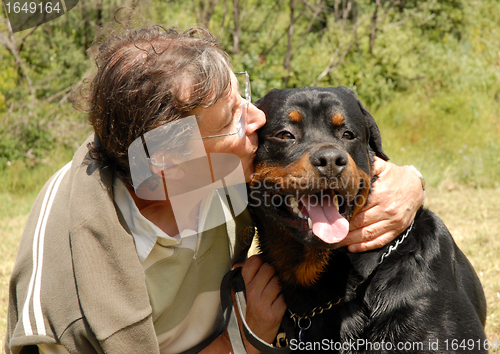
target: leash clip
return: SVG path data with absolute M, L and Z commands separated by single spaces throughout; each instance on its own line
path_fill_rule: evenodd
M 288 347 L 289 343 L 285 332 L 279 332 L 276 338 L 276 347 L 282 348 L 284 347 Z
M 305 342 L 306 340 L 306 332 L 310 327 L 312 323 L 312 320 L 307 316 L 303 316 L 305 317 L 299 317 L 296 322 L 299 329 L 299 338 L 300 342 Z M 303 323 L 303 321 L 304 320 L 307 322 Z

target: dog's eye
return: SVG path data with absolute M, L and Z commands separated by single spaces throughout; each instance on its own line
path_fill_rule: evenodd
M 343 138 L 346 139 L 351 140 L 355 138 L 354 133 L 350 131 L 345 131 L 343 134 Z
M 295 136 L 289 132 L 287 131 L 283 131 L 279 133 L 275 136 L 278 138 L 285 140 L 295 139 Z

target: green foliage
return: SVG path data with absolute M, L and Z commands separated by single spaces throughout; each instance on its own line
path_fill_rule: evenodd
M 64 30 L 56 27 L 48 26 L 49 35 L 39 36 L 31 36 L 27 38 L 22 55 L 30 69 L 31 76 L 33 81 L 37 82 L 37 99 L 47 98 L 71 86 L 81 78 L 87 69 L 88 61 L 80 47 L 74 42 L 75 38 L 67 35 Z
M 0 149 L 1 163 L 4 168 L 10 161 L 22 160 L 26 157 L 33 158 L 40 156 L 46 151 L 51 150 L 54 146 L 46 125 L 42 120 L 38 120 L 37 117 L 30 117 L 29 115 L 27 120 L 14 123 L 9 122 L 1 127 L 0 132 L 2 139 L 0 143 Z
M 472 95 L 457 92 L 452 95 L 439 93 L 429 97 L 423 91 L 407 95 L 398 95 L 388 104 L 372 112 L 381 129 L 385 150 L 396 164 L 414 164 L 421 170 L 430 185 L 439 186 L 446 184 L 450 186 L 460 183 L 476 187 L 499 186 L 500 164 L 500 148 L 498 141 L 500 130 L 499 112 L 500 105 L 486 95 Z M 478 102 L 489 102 L 489 104 L 479 105 Z
M 29 29 L 13 36 L 23 67 L 5 44 L 6 22 L 0 17 L 0 128 L 0 169 L 12 177 L 48 164 L 46 158 L 55 152 L 62 157 L 76 148 L 91 130 L 84 124 L 85 118 L 66 103 L 71 87 L 79 82 L 91 64 L 86 51 L 101 25 L 109 29 L 115 15 L 123 25 L 130 19 L 135 27 L 147 24 L 159 24 L 186 29 L 198 24 L 206 27 L 220 39 L 222 47 L 231 55 L 234 70 L 248 70 L 252 81 L 252 96 L 257 99 L 273 88 L 341 85 L 351 87 L 380 124 L 387 151 L 398 164 L 416 164 L 432 184 L 457 183 L 484 186 L 498 185 L 500 174 L 499 148 L 500 120 L 499 114 L 500 54 L 497 47 L 500 42 L 500 3 L 495 0 L 470 1 L 462 0 L 408 0 L 404 1 L 340 0 L 275 1 L 271 0 L 221 1 L 194 0 L 191 7 L 179 0 L 150 0 L 139 3 L 140 7 L 132 16 L 128 10 L 114 11 L 121 6 L 132 7 L 139 2 L 129 2 L 89 0 L 81 3 L 71 12 L 38 28 L 32 34 Z
M 427 38 L 433 41 L 438 41 L 445 36 L 453 36 L 460 39 L 464 28 L 463 21 L 465 16 L 464 12 L 465 2 L 461 0 L 428 0 L 424 1 L 418 0 L 406 0 L 401 11 L 402 14 L 407 16 L 410 15 L 415 23 L 414 25 L 419 28 L 425 34 Z
M 69 161 L 75 150 L 91 132 L 83 114 L 75 112 L 72 106 L 66 103 L 58 107 L 49 103 L 40 103 L 36 105 L 29 105 L 15 109 L 13 113 L 4 115 L 0 123 L 0 171 L 0 191 L 22 193 L 39 189 L 52 173 L 62 165 L 64 161 Z
M 7 103 L 5 93 L 14 89 L 16 85 L 17 79 L 17 73 L 14 67 L 14 63 L 13 59 L 9 55 L 6 49 L 0 46 L 0 109 L 0 113 L 7 111 Z
M 478 187 L 499 185 L 500 169 L 500 146 L 499 142 L 500 130 L 500 106 L 498 97 L 500 79 L 499 64 L 500 54 L 496 48 L 500 38 L 500 32 L 498 28 L 498 12 L 493 16 L 488 15 L 494 5 L 498 9 L 498 3 L 486 2 L 482 4 L 476 3 L 467 5 L 461 39 L 446 35 L 440 42 L 428 42 L 421 52 L 418 67 L 422 79 L 411 85 L 410 89 L 398 93 L 383 105 L 376 108 L 374 114 L 382 129 L 385 144 L 397 163 L 413 163 L 423 170 L 425 176 L 433 185 L 462 183 Z

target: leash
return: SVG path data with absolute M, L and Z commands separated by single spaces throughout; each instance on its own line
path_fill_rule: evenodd
M 331 309 L 345 300 L 345 297 L 341 297 L 336 301 L 332 300 L 321 306 L 317 306 L 307 313 L 300 315 L 289 310 L 290 316 L 294 323 L 299 329 L 299 337 L 300 341 L 304 342 L 305 340 L 306 330 L 311 326 L 313 317 Z M 388 250 L 381 256 L 380 260 L 371 272 L 367 275 L 365 279 L 360 282 L 353 288 L 353 292 L 355 292 L 359 286 L 363 284 L 383 262 L 386 258 L 400 246 L 408 236 L 412 229 L 414 224 L 414 219 L 411 224 L 403 235 L 395 244 L 390 246 Z
M 245 319 L 246 309 L 246 305 L 245 284 L 241 272 L 241 266 L 227 273 L 222 280 L 221 289 L 221 304 L 224 318 L 233 350 L 235 354 L 245 354 L 247 353 L 241 332 L 239 326 L 232 299 L 232 289 L 234 289 L 237 309 L 240 315 L 244 334 L 249 343 L 262 353 L 267 354 L 289 354 L 291 350 L 288 344 L 294 336 L 293 328 L 288 320 L 284 317 L 281 325 L 282 330 L 278 335 L 277 347 L 269 344 L 256 336 L 249 327 Z
M 301 315 L 288 310 L 290 314 L 289 318 L 293 321 L 293 328 L 284 316 L 277 339 L 278 346 L 273 346 L 263 341 L 254 334 L 248 326 L 245 319 L 246 308 L 245 285 L 241 272 L 241 266 L 227 273 L 222 280 L 221 289 L 221 304 L 224 318 L 227 329 L 233 350 L 235 354 L 247 354 L 246 350 L 233 305 L 231 289 L 234 289 L 237 309 L 241 316 L 240 316 L 243 327 L 243 332 L 249 343 L 262 353 L 267 354 L 287 354 L 292 351 L 288 345 L 294 337 L 294 328 L 299 327 L 299 340 L 304 343 L 306 339 L 306 332 L 311 326 L 313 317 L 331 309 L 345 300 L 345 297 L 340 297 L 337 301 L 332 300 L 321 306 L 317 306 L 307 313 Z M 408 236 L 412 229 L 414 224 L 414 219 L 411 224 L 402 237 L 381 256 L 380 260 L 371 272 L 353 288 L 353 293 L 369 278 L 386 258 L 400 246 Z

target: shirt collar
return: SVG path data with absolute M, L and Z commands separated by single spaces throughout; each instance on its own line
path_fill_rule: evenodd
M 137 252 L 142 263 L 150 253 L 158 239 L 162 246 L 173 246 L 181 244 L 181 239 L 180 235 L 170 236 L 163 231 L 157 226 L 141 214 L 128 190 L 122 181 L 115 177 L 113 192 L 114 201 L 121 212 L 134 238 Z

